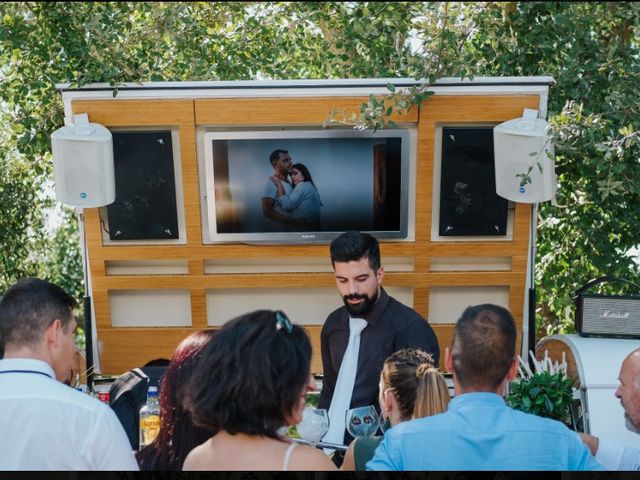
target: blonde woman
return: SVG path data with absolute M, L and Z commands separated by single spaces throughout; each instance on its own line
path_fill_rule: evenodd
M 405 348 L 393 354 L 385 360 L 381 374 L 379 390 L 379 400 L 381 411 L 381 416 L 386 425 L 385 430 L 401 422 L 411 419 L 434 415 L 446 411 L 450 398 L 445 379 L 433 365 L 431 356 L 422 350 L 411 348 Z M 364 471 L 366 463 L 370 460 L 383 437 L 360 437 L 351 443 L 345 455 L 341 470 L 353 470 Z

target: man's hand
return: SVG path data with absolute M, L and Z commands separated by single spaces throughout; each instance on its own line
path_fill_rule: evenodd
M 598 437 L 583 433 L 579 433 L 579 435 L 584 444 L 588 447 L 594 457 L 598 451 L 599 441 Z
M 266 197 L 261 199 L 261 203 L 264 216 L 281 223 L 292 225 L 296 225 L 296 220 L 289 216 L 280 213 L 275 211 L 274 208 L 275 200 L 272 198 Z
M 285 193 L 284 188 L 282 184 L 282 180 L 277 177 L 273 175 L 269 177 L 269 178 L 276 187 L 277 188 L 277 192 L 276 196 L 279 197 L 284 195 Z

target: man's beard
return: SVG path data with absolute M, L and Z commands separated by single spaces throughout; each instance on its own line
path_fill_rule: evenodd
M 348 312 L 353 316 L 361 316 L 370 313 L 373 309 L 378 299 L 378 293 L 377 290 L 371 298 L 366 294 L 352 294 L 343 296 L 343 301 Z M 354 299 L 363 299 L 364 301 L 360 303 L 356 304 L 351 304 L 347 301 Z
M 635 433 L 640 433 L 640 426 L 636 425 L 633 421 L 629 416 L 625 410 L 625 412 L 624 416 L 625 420 L 626 428 L 631 431 Z

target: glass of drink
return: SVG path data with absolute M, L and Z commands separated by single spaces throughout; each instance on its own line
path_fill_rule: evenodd
M 374 435 L 378 429 L 379 423 L 379 417 L 375 409 L 372 405 L 368 406 L 353 408 L 346 411 L 346 430 L 355 438 Z
M 305 407 L 302 414 L 302 420 L 296 427 L 301 438 L 313 445 L 322 439 L 327 432 L 329 427 L 329 419 L 327 409 L 318 409 L 310 407 Z

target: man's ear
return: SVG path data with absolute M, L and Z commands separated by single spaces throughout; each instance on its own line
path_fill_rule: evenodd
M 506 380 L 510 382 L 515 379 L 517 375 L 518 371 L 519 361 L 517 357 L 514 357 L 514 358 L 507 374 Z
M 56 319 L 49 325 L 45 331 L 45 335 L 44 335 L 46 342 L 48 346 L 54 346 L 54 347 L 58 345 L 59 333 L 62 333 L 63 325 L 60 319 Z
M 377 280 L 379 284 L 382 283 L 384 275 L 384 269 L 381 265 L 376 273 Z
M 451 349 L 449 347 L 445 347 L 445 367 L 447 371 L 448 372 L 452 374 L 454 373 L 454 367 Z

